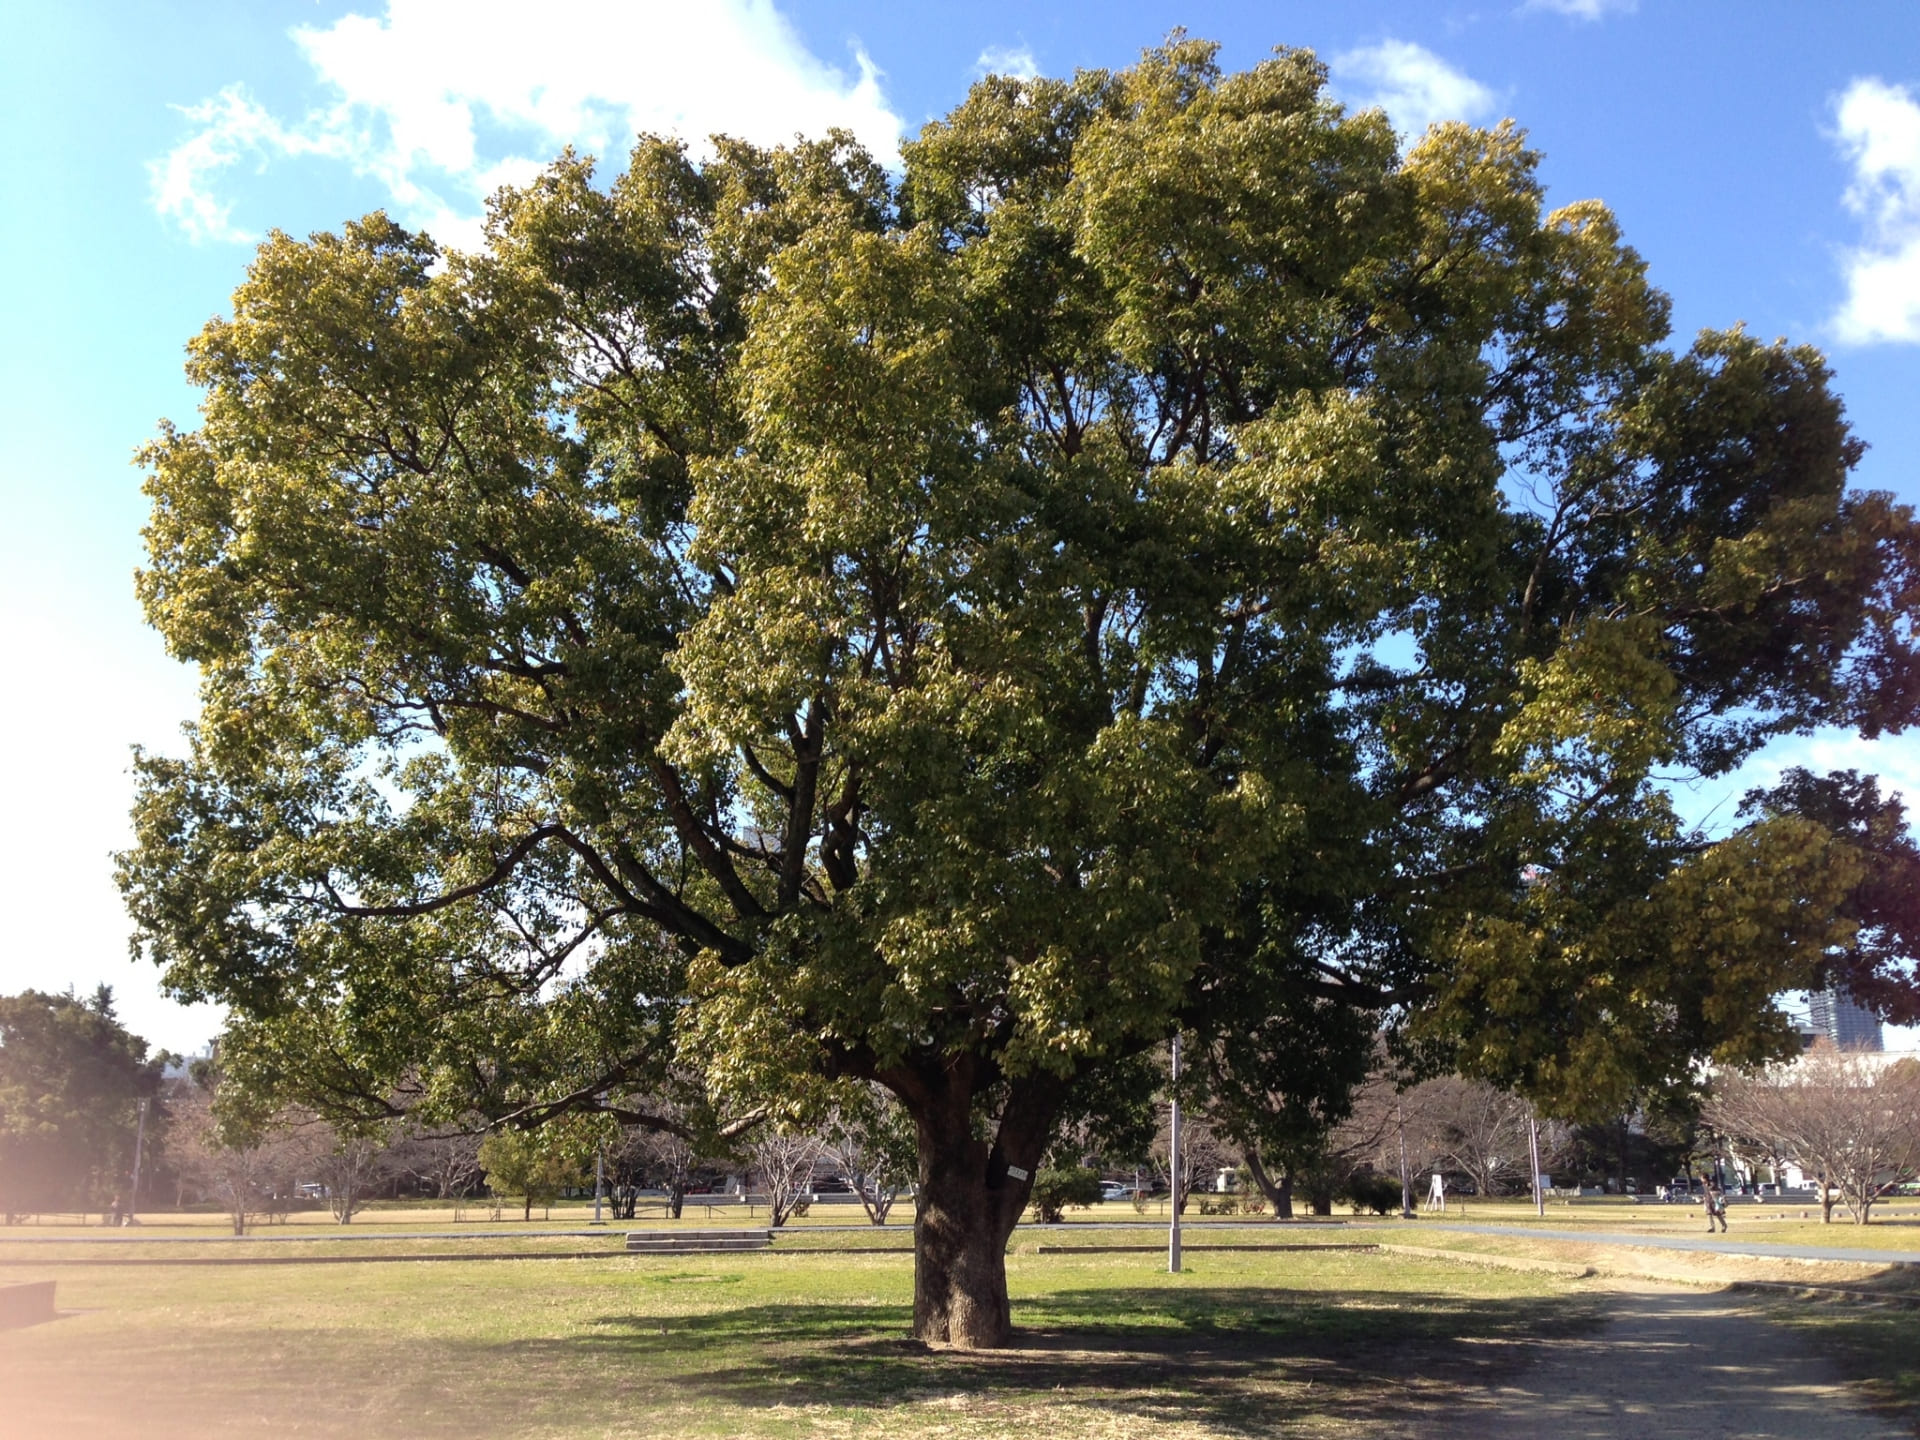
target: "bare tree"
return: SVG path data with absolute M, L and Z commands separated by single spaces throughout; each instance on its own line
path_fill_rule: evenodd
M 373 1136 L 341 1136 L 323 1121 L 312 1120 L 318 1142 L 312 1147 L 309 1165 L 314 1176 L 324 1187 L 330 1209 L 337 1223 L 348 1224 L 380 1183 L 395 1171 L 395 1159 L 384 1139 Z
M 1408 1093 L 1406 1104 L 1410 1141 L 1416 1137 L 1425 1167 L 1465 1174 L 1481 1195 L 1494 1195 L 1528 1175 L 1529 1166 L 1529 1122 L 1532 1112 L 1527 1100 L 1482 1081 L 1449 1076 L 1425 1082 Z
M 479 1180 L 481 1172 L 478 1155 L 481 1138 L 479 1134 L 462 1132 L 440 1134 L 416 1132 L 397 1143 L 392 1152 L 393 1163 L 399 1171 L 432 1188 L 437 1199 L 450 1200 L 468 1194 Z
M 839 1176 L 859 1198 L 871 1224 L 884 1225 L 895 1199 L 911 1182 L 917 1167 L 916 1139 L 911 1118 L 883 1089 L 869 1085 L 836 1109 L 824 1130 L 825 1152 Z
M 812 1133 L 770 1126 L 761 1131 L 749 1147 L 751 1169 L 763 1182 L 770 1209 L 770 1224 L 775 1227 L 783 1226 L 809 1196 L 814 1167 L 822 1152 L 821 1140 Z
M 1156 1172 L 1172 1191 L 1180 1213 L 1184 1214 L 1188 1201 L 1200 1179 L 1220 1169 L 1231 1160 L 1233 1154 L 1210 1122 L 1194 1109 L 1183 1106 L 1180 1139 L 1180 1172 L 1177 1185 L 1171 1170 L 1171 1117 L 1163 1117 L 1149 1151 L 1149 1158 Z
M 1887 1066 L 1876 1056 L 1840 1050 L 1823 1041 L 1796 1060 L 1747 1075 L 1733 1070 L 1717 1075 L 1704 1112 L 1710 1123 L 1727 1135 L 1788 1158 L 1820 1181 L 1823 1221 L 1831 1224 L 1836 1195 L 1856 1224 L 1869 1224 L 1872 1206 L 1883 1185 L 1910 1178 L 1920 1169 L 1920 1063 L 1905 1060 Z
M 682 1217 L 686 1192 L 695 1172 L 705 1158 L 700 1148 L 687 1135 L 668 1130 L 644 1131 L 635 1132 L 634 1141 L 648 1177 L 657 1180 L 665 1195 L 669 1215 L 676 1220 Z
M 212 1093 L 196 1085 L 187 1085 L 172 1100 L 173 1127 L 168 1145 L 177 1173 L 200 1194 L 219 1201 L 228 1212 L 234 1235 L 245 1235 L 252 1216 L 284 1212 L 311 1149 L 309 1139 L 282 1119 L 244 1131 L 224 1131 L 212 1104 Z

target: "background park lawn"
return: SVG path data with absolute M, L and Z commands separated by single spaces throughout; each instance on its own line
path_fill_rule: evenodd
M 907 1340 L 912 1271 L 904 1256 L 778 1254 L 405 1264 L 196 1267 L 119 1265 L 37 1269 L 9 1247 L 0 1281 L 57 1277 L 61 1320 L 0 1335 L 0 1434 L 283 1435 L 953 1435 L 1039 1433 L 1050 1440 L 1111 1435 L 1365 1435 L 1415 1428 L 1421 1411 L 1516 1368 L 1525 1339 L 1574 1333 L 1597 1322 L 1599 1298 L 1568 1279 L 1345 1250 L 1196 1254 L 1180 1277 L 1146 1254 L 1012 1254 L 1009 1263 L 1020 1349 L 989 1355 L 932 1352 Z

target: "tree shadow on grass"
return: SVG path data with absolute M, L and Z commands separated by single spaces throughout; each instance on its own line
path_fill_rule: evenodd
M 1246 1434 L 1273 1434 L 1311 1417 L 1361 1422 L 1374 1434 L 1412 1421 L 1425 1407 L 1503 1380 L 1528 1360 L 1528 1342 L 1580 1332 L 1599 1322 L 1599 1306 L 1582 1296 L 1469 1297 L 1366 1290 L 1299 1292 L 1261 1286 L 1069 1290 L 1015 1303 L 1016 1343 L 1012 1349 L 977 1354 L 930 1348 L 906 1338 L 911 1314 L 906 1306 L 847 1304 L 758 1305 L 699 1315 L 601 1317 L 587 1346 L 642 1369 L 662 1387 L 742 1407 L 817 1405 L 878 1410 L 989 1399 L 1000 1405 L 1077 1405 L 1139 1420 L 1195 1421 Z

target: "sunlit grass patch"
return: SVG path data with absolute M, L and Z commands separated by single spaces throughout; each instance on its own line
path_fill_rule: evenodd
M 662 1428 L 690 1435 L 991 1434 L 1039 1426 L 1048 1440 L 1135 1433 L 1352 1435 L 1512 1363 L 1489 1341 L 1577 1329 L 1593 1320 L 1594 1300 L 1548 1278 L 1403 1262 L 1347 1251 L 1195 1255 L 1179 1277 L 1148 1255 L 1012 1255 L 1008 1266 L 1020 1346 L 985 1356 L 930 1350 L 909 1340 L 912 1270 L 906 1257 L 778 1254 L 533 1262 L 60 1270 L 61 1322 L 0 1337 L 0 1385 L 16 1425 L 167 1435 L 628 1435 Z M 7 1266 L 0 1276 L 26 1279 L 28 1267 Z

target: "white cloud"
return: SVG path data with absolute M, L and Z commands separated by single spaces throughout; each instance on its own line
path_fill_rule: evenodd
M 1547 11 L 1588 22 L 1598 21 L 1611 13 L 1631 13 L 1637 9 L 1637 0 L 1527 0 L 1523 10 Z
M 1908 806 L 1910 824 L 1920 824 L 1920 735 L 1885 736 L 1871 741 L 1845 730 L 1827 729 L 1806 737 L 1787 737 L 1777 740 L 1728 776 L 1683 787 L 1675 796 L 1676 805 L 1683 818 L 1721 834 L 1734 825 L 1739 802 L 1750 789 L 1776 786 L 1787 768 L 1801 767 L 1819 774 L 1845 769 L 1878 776 L 1882 794 L 1898 794 Z
M 1837 101 L 1837 141 L 1851 168 L 1853 179 L 1844 197 L 1847 207 L 1863 219 L 1867 243 L 1845 253 L 1843 264 L 1848 294 L 1832 324 L 1841 339 L 1854 342 L 1920 341 L 1920 106 L 1906 89 L 1872 78 L 1856 79 Z
M 285 128 L 236 84 L 197 106 L 177 107 L 198 128 L 188 139 L 149 166 L 155 208 L 195 240 L 250 241 L 254 236 L 232 224 L 232 202 L 220 198 L 213 185 L 220 173 L 248 158 L 261 168 L 274 156 L 341 153 L 340 138 L 322 130 L 310 134 Z
M 330 96 L 327 103 L 290 122 L 276 117 L 236 86 L 185 112 L 196 128 L 151 168 L 155 209 L 195 239 L 250 239 L 233 220 L 234 201 L 222 189 L 243 159 L 258 168 L 294 156 L 322 156 L 344 162 L 383 185 L 397 215 L 455 243 L 474 243 L 484 197 L 505 180 L 523 179 L 567 144 L 620 161 L 638 131 L 676 133 L 698 146 L 716 132 L 771 145 L 838 127 L 850 130 L 884 162 L 895 163 L 903 124 L 886 103 L 879 70 L 857 49 L 851 77 L 814 56 L 770 0 L 549 0 L 535 11 L 516 0 L 389 0 L 380 16 L 351 14 L 324 28 L 297 28 L 292 36 Z
M 994 74 L 1025 80 L 1036 79 L 1041 72 L 1036 58 L 1029 47 L 1023 45 L 1015 47 L 991 47 L 981 52 L 975 63 L 975 73 L 981 77 Z
M 1490 114 L 1497 100 L 1493 92 L 1418 44 L 1389 39 L 1375 46 L 1358 49 L 1335 56 L 1330 66 L 1337 88 L 1358 106 L 1383 108 L 1401 132 L 1417 137 L 1438 120 L 1477 120 Z

